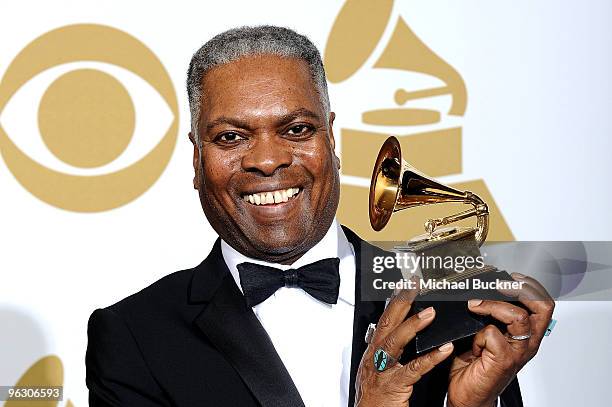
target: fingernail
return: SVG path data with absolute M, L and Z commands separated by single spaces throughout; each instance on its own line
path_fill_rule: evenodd
M 512 275 L 510 276 L 515 277 L 521 279 L 525 279 L 526 277 L 526 276 L 520 273 L 514 272 L 510 274 Z
M 480 299 L 472 299 L 468 301 L 468 305 L 471 307 L 475 307 L 479 305 L 484 301 Z
M 428 319 L 432 317 L 434 313 L 434 311 L 433 307 L 429 307 L 424 310 L 418 313 L 418 315 L 417 315 L 419 319 Z
M 453 349 L 453 345 L 452 342 L 449 342 L 443 345 L 438 348 L 441 352 L 448 352 Z

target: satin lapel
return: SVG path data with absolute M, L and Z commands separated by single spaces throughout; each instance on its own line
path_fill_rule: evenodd
M 359 238 L 356 234 L 346 227 L 342 226 L 346 236 L 349 241 L 353 246 L 355 251 L 356 272 L 355 285 L 355 300 L 353 330 L 353 336 L 350 377 L 349 400 L 349 406 L 353 406 L 355 395 L 355 384 L 357 371 L 362 357 L 367 347 L 365 340 L 365 334 L 369 323 L 376 323 L 384 308 L 384 302 L 374 302 L 368 301 L 364 303 L 361 299 L 361 256 L 362 244 L 371 247 L 368 243 Z
M 222 258 L 219 242 L 217 242 L 208 258 L 196 269 L 195 274 L 201 273 L 192 281 L 191 300 L 195 302 L 205 300 L 209 303 L 193 322 L 200 328 L 217 349 L 222 352 L 263 407 L 282 407 L 305 406 L 289 374 L 277 353 L 270 339 L 251 308 L 247 307 L 244 299 Z M 209 278 L 207 282 L 206 274 Z

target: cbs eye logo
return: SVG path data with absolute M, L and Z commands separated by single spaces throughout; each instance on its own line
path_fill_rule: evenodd
M 59 28 L 40 36 L 25 47 L 11 63 L 0 82 L 0 152 L 8 168 L 21 185 L 40 200 L 63 209 L 79 212 L 97 212 L 119 207 L 137 198 L 155 183 L 167 165 L 172 154 L 178 133 L 178 112 L 176 94 L 169 76 L 159 59 L 142 43 L 126 33 L 107 26 L 88 24 L 78 24 Z M 161 139 L 152 140 L 153 132 L 161 133 L 160 128 L 167 130 Z M 155 96 L 161 108 L 149 112 Z M 13 100 L 28 99 L 19 107 L 13 107 Z M 152 122 L 166 117 L 166 123 L 160 125 Z M 122 83 L 133 84 L 129 93 Z M 145 100 L 137 105 L 134 101 L 135 96 Z

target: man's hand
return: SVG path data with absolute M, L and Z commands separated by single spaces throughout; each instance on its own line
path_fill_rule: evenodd
M 518 372 L 537 352 L 547 327 L 550 322 L 555 305 L 554 301 L 542 285 L 532 278 L 513 273 L 512 277 L 516 280 L 524 282 L 522 290 L 500 290 L 506 295 L 515 297 L 530 310 L 531 314 L 521 308 L 506 302 L 473 300 L 468 302 L 469 309 L 474 313 L 491 316 L 507 325 L 507 335 L 502 334 L 496 326 L 489 325 L 477 333 L 473 341 L 472 350 L 455 357 L 451 367 L 448 395 L 448 407 L 467 407 L 494 406 L 497 398 Z M 509 336 L 530 336 L 529 340 L 516 340 Z
M 434 308 L 429 308 L 405 320 L 417 292 L 416 290 L 400 290 L 391 300 L 379 321 L 373 337 L 362 359 L 357 373 L 355 405 L 359 407 L 379 406 L 392 407 L 397 406 L 406 407 L 413 390 L 413 385 L 425 374 L 451 354 L 453 347 L 450 343 L 417 358 L 404 365 L 397 363 L 381 372 L 377 370 L 374 364 L 374 353 L 380 348 L 398 361 L 406 344 L 414 338 L 417 332 L 423 329 L 433 321 L 435 314 Z

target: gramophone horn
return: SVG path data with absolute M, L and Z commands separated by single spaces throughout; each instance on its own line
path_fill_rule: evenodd
M 478 196 L 469 191 L 461 191 L 438 182 L 424 175 L 402 159 L 401 148 L 398 139 L 392 136 L 387 139 L 381 148 L 374 167 L 369 194 L 369 215 L 371 224 L 374 230 L 379 231 L 385 227 L 393 212 L 413 207 L 431 204 L 452 202 L 470 204 L 473 208 L 453 215 L 438 219 L 430 219 L 425 222 L 426 231 L 431 235 L 436 227 L 449 224 L 473 216 L 477 216 L 477 224 L 476 239 L 480 245 L 486 237 L 488 230 L 488 207 Z
M 375 231 L 379 231 L 385 227 L 394 211 L 395 206 L 400 189 L 399 186 L 401 174 L 401 149 L 398 140 L 394 137 L 390 137 L 385 142 L 381 148 L 377 157 L 373 172 L 369 194 L 369 214 L 371 225 Z

